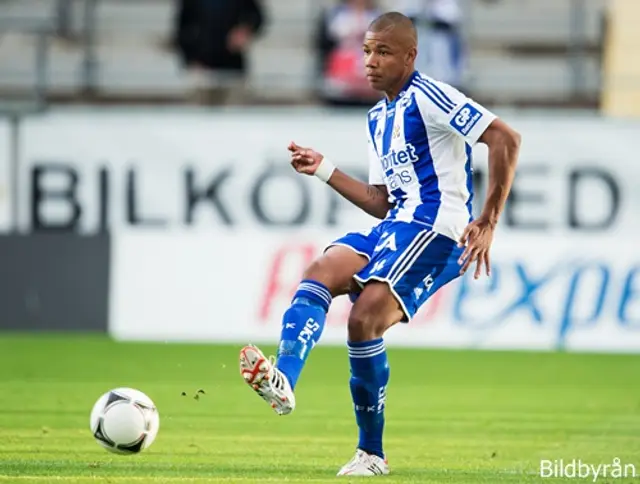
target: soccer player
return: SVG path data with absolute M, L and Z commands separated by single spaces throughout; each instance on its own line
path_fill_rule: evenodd
M 337 475 L 368 476 L 388 474 L 389 470 L 383 447 L 384 412 L 389 370 L 383 337 L 387 329 L 399 322 L 408 323 L 416 312 L 439 288 L 463 274 L 475 263 L 475 279 L 484 271 L 490 276 L 490 250 L 495 228 L 511 188 L 520 144 L 520 136 L 495 115 L 454 88 L 414 70 L 417 38 L 413 23 L 401 13 L 392 12 L 381 15 L 370 25 L 363 44 L 367 78 L 372 87 L 385 94 L 367 115 L 366 134 L 368 138 L 370 171 L 368 184 L 352 178 L 334 166 L 329 159 L 311 149 L 290 143 L 291 163 L 299 173 L 315 176 L 361 209 L 382 221 L 368 231 L 349 233 L 331 244 L 306 270 L 289 309 L 284 314 L 277 358 L 268 358 L 255 346 L 245 346 L 240 353 L 240 370 L 246 382 L 281 415 L 291 413 L 295 407 L 294 389 L 311 350 L 321 337 L 327 312 L 334 297 L 348 293 L 354 303 L 348 321 L 348 352 L 351 371 L 350 387 L 360 436 L 355 455 Z M 471 147 L 479 142 L 489 146 L 489 182 L 486 200 L 478 219 L 472 219 Z

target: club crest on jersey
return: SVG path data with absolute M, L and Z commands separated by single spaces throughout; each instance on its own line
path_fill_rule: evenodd
M 398 103 L 399 106 L 405 109 L 409 107 L 412 103 L 413 97 L 410 93 L 408 94 L 405 92 L 400 94 L 401 98 L 399 102 Z
M 401 133 L 401 129 L 399 125 L 396 124 L 393 129 L 392 139 L 396 139 L 400 138 Z

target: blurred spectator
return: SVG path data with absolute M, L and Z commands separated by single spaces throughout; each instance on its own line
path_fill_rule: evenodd
M 399 6 L 400 11 L 411 18 L 417 26 L 419 39 L 417 68 L 429 76 L 457 87 L 461 87 L 465 61 L 462 31 L 462 10 L 458 0 L 402 0 Z
M 57 18 L 56 33 L 59 37 L 68 38 L 72 37 L 72 5 L 70 0 L 57 0 L 56 7 L 56 16 Z
M 264 13 L 259 0 L 178 0 L 174 43 L 178 49 L 184 65 L 188 70 L 194 82 L 199 101 L 209 104 L 242 104 L 246 97 L 246 64 L 245 55 L 254 37 L 261 31 L 264 21 Z
M 316 39 L 316 47 L 319 53 L 321 86 L 321 96 L 327 104 L 352 106 L 369 105 L 380 98 L 380 94 L 370 88 L 365 78 L 362 47 L 364 36 L 370 23 L 381 13 L 374 0 L 342 0 L 339 5 L 325 10 L 322 15 L 319 22 Z

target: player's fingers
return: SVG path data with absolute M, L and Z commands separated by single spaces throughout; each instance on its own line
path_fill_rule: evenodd
M 471 227 L 467 226 L 464 231 L 462 235 L 459 239 L 458 243 L 458 247 L 463 247 L 466 243 L 466 241 L 469 235 L 470 229 L 470 228 Z
M 458 264 L 462 265 L 469 255 L 471 247 L 469 244 L 460 256 L 458 260 Z
M 462 265 L 462 266 L 460 269 L 460 275 L 461 275 L 465 274 L 469 267 L 471 263 L 471 259 L 469 257 Z
M 291 164 L 296 170 L 300 172 L 302 170 L 307 169 L 312 165 L 306 160 L 298 157 L 294 157 L 294 159 L 292 159 Z
M 307 164 L 308 164 L 312 161 L 307 157 L 300 153 L 297 152 L 292 155 L 292 159 L 297 162 Z
M 475 248 L 474 241 L 470 240 L 468 244 L 466 246 L 463 252 L 459 258 L 459 264 L 461 264 L 468 258 L 471 253 Z
M 491 271 L 490 254 L 489 250 L 487 250 L 484 257 L 486 271 L 486 275 L 489 276 L 491 275 Z
M 477 249 L 474 249 L 466 259 L 463 264 L 461 269 L 460 272 L 461 275 L 465 273 L 476 258 L 477 254 Z
M 306 149 L 302 149 L 302 155 L 310 161 L 313 161 L 316 154 L 312 149 L 304 148 Z
M 303 157 L 298 160 L 298 163 L 302 166 L 311 166 L 313 165 L 313 161 Z
M 297 151 L 293 152 L 292 157 L 302 160 L 306 160 L 307 161 L 312 159 L 308 152 L 309 150 L 302 149 Z
M 463 247 L 463 246 L 471 244 L 476 239 L 478 231 L 476 225 L 471 224 L 466 227 L 460 240 L 459 247 Z
M 288 146 L 289 151 L 296 153 L 298 153 L 302 151 L 304 149 L 295 143 L 293 142 Z
M 474 279 L 478 279 L 480 276 L 482 271 L 481 271 L 484 264 L 485 258 L 485 251 L 480 251 L 478 254 L 476 264 L 476 268 L 474 276 Z

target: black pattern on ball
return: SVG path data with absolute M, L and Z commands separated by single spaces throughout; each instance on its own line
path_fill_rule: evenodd
M 109 408 L 112 404 L 117 402 L 120 401 L 128 401 L 128 398 L 119 394 L 114 392 L 110 392 L 107 401 L 105 405 L 105 409 Z
M 98 423 L 98 425 L 94 433 L 94 437 L 98 440 L 111 447 L 115 447 L 115 442 L 111 441 L 106 435 L 103 428 L 104 418 L 100 416 Z
M 146 439 L 146 434 L 143 434 L 138 441 L 130 444 L 122 444 L 115 447 L 119 450 L 124 451 L 131 453 L 139 453 L 142 449 L 144 442 Z

